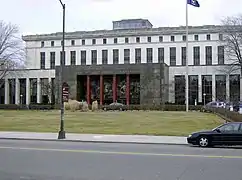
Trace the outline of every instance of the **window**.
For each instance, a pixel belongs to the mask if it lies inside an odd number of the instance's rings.
[[[97,50],[91,50],[91,58],[92,64],[97,64]]]
[[[174,42],[175,40],[175,36],[171,36],[171,41]]]
[[[163,36],[159,36],[159,42],[163,42]]]
[[[198,91],[199,93],[198,84],[198,76],[196,75],[189,75],[189,104],[194,105],[195,105],[195,102],[198,102]]]
[[[140,43],[140,37],[136,37],[136,43]]]
[[[141,48],[136,48],[135,51],[135,63],[137,64],[141,63]]]
[[[129,43],[129,38],[126,37],[125,39],[125,43]]]
[[[151,42],[151,37],[147,37],[147,42]]]
[[[202,89],[203,101],[203,105],[204,103],[206,104],[212,101],[212,75],[202,75]]]
[[[218,46],[218,63],[219,65],[223,65],[224,63],[224,46]]]
[[[45,69],[45,52],[40,52],[40,69]]]
[[[103,44],[107,44],[107,39],[103,39]]]
[[[198,46],[194,47],[193,48],[193,56],[194,62],[193,62],[195,66],[200,65],[200,47]]]
[[[129,64],[130,62],[130,49],[124,49],[124,64]]]
[[[102,64],[108,64],[108,50],[102,50]]]
[[[176,75],[175,78],[175,103],[178,104],[183,104],[181,105],[185,104],[185,76],[183,75]]]
[[[50,52],[50,68],[53,69],[55,68],[55,52]]]
[[[146,48],[147,59],[147,63],[152,63],[153,61],[153,49],[151,48]]]
[[[226,75],[215,75],[215,79],[216,85],[215,90],[216,88],[216,100],[219,101],[223,101],[223,103],[226,99]]]
[[[170,66],[176,66],[176,47],[170,47]]]
[[[70,54],[71,58],[70,56],[71,61],[71,65],[76,65],[76,51],[70,51]]]
[[[207,40],[211,40],[211,35],[209,34],[207,34]]]
[[[54,41],[51,41],[51,47],[54,47]]]
[[[233,102],[239,102],[240,100],[240,75],[236,75],[236,74],[234,75],[230,75],[229,77],[229,81],[230,97],[230,101]]]
[[[92,44],[95,45],[96,43],[96,39],[92,39]]]
[[[206,58],[206,65],[212,65],[212,46],[206,46],[205,49],[205,53],[206,55],[205,54]]]
[[[113,49],[113,64],[119,64],[119,49]]]
[[[71,45],[74,46],[75,46],[75,40],[71,40]]]
[[[223,34],[219,34],[219,40],[222,41],[223,41]]]
[[[44,47],[45,43],[43,40],[41,43],[41,47]]]
[[[64,52],[64,60],[62,55],[62,51],[60,51],[60,64],[62,64],[63,63],[63,65],[65,65],[65,52]],[[63,59],[63,60],[62,59]]]
[[[87,51],[83,50],[81,52],[81,65],[86,65],[86,52]]]
[[[235,133],[239,132],[239,130],[240,124],[238,123],[230,123],[228,124],[223,125],[217,129],[221,130],[219,131],[226,133],[226,132],[231,133]]]
[[[183,41],[186,41],[187,37],[186,39],[186,35],[183,35],[182,38]]]
[[[158,63],[164,63],[164,48],[158,48]]]
[[[194,40],[197,41],[199,40],[199,36],[198,35],[194,35]]]
[[[85,40],[83,38],[82,43],[82,45],[85,45]]]
[[[182,47],[181,49],[182,53],[181,55],[182,61],[182,66],[186,66],[186,47]]]
[[[118,43],[118,39],[116,38],[114,38],[114,44],[117,44]]]

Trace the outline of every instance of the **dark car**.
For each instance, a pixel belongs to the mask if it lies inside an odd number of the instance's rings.
[[[193,133],[187,137],[187,142],[190,144],[194,145],[198,145],[202,147],[205,147],[217,145],[242,145],[242,122],[231,122],[222,125],[209,131],[205,131],[197,132]]]

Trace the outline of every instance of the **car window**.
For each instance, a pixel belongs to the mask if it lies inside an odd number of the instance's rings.
[[[226,124],[224,125],[219,128],[221,132],[239,132],[239,130],[240,124],[238,123],[228,123],[230,124]]]

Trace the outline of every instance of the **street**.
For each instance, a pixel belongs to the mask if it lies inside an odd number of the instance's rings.
[[[230,179],[237,180],[242,180],[242,149],[238,148],[209,148],[203,149],[198,147],[194,147],[178,145],[158,145],[124,144],[85,143],[75,142],[34,141],[15,140],[0,140],[0,174],[1,180],[93,180],[196,180],[203,180],[207,179],[220,180],[226,180]]]

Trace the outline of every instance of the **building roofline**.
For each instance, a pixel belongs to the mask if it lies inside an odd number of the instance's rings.
[[[66,39],[80,39],[99,38],[119,37],[130,36],[141,36],[156,35],[160,35],[185,34],[186,32],[186,27],[184,26],[178,26],[176,27],[166,27],[150,28],[128,29],[105,30],[86,31],[82,31],[68,32],[66,34]],[[25,41],[34,41],[55,40],[60,40],[62,37],[62,32],[58,32],[54,33],[46,34],[26,35],[21,38]],[[222,30],[224,26],[216,25],[205,25],[203,26],[189,26],[189,33],[195,34],[194,33],[200,34],[203,33],[215,33],[222,32]]]

